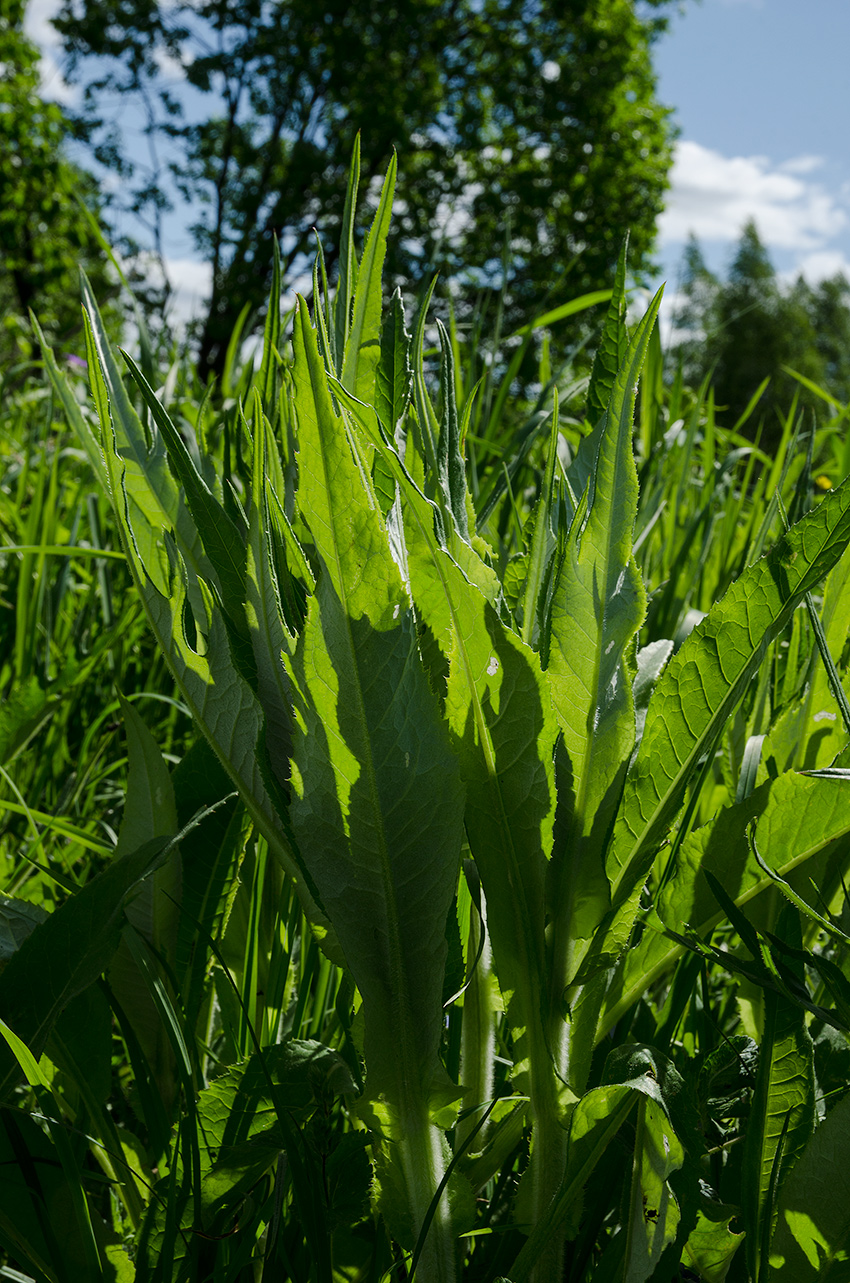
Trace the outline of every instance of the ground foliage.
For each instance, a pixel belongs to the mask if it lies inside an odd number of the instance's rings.
[[[712,392],[665,388],[654,312],[626,331],[624,251],[588,387],[539,349],[539,400],[513,406],[511,361],[541,325],[528,327],[501,362],[485,359],[477,334],[439,325],[427,299],[412,316],[380,287],[395,175],[392,166],[360,262],[344,247],[340,289],[328,299],[317,262],[312,311],[303,300],[284,325],[276,274],[260,367],[230,351],[219,394],[204,397],[189,366],[162,373],[110,348],[91,287],[84,286],[91,396],[46,353],[48,385],[15,397],[4,463],[0,747],[6,891],[0,905],[0,1237],[9,1265],[38,1279],[526,1280],[839,1279],[846,1271],[850,990],[843,905],[850,827],[847,694],[850,510],[841,414],[807,437],[790,415],[772,457],[715,421]],[[595,294],[561,309],[561,318],[601,304]]]

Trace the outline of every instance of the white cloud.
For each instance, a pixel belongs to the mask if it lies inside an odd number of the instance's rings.
[[[808,174],[823,166],[824,158],[820,156],[807,154],[793,158],[781,163],[778,167],[779,171],[794,174]]]
[[[816,169],[820,158],[805,155],[777,167],[765,156],[727,157],[687,139],[677,144],[667,205],[659,224],[662,241],[683,242],[691,232],[704,241],[737,241],[744,224],[752,218],[767,246],[813,252],[823,249],[827,241],[847,228],[848,216],[833,195],[817,184],[802,177]]]
[[[803,256],[793,271],[782,275],[790,281],[796,280],[798,275],[802,275],[809,285],[813,286],[840,273],[846,276],[850,281],[850,260],[839,250],[824,249]]]
[[[56,55],[60,48],[60,37],[52,25],[52,18],[59,12],[60,0],[31,0],[26,9],[24,27],[25,33],[41,51],[39,66],[41,92],[46,99],[64,104],[78,103],[80,95],[79,89],[68,84],[63,78]]]

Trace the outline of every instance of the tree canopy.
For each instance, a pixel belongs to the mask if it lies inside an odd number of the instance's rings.
[[[649,261],[671,159],[672,130],[668,111],[656,101],[650,46],[669,0],[376,0],[367,6],[329,0],[66,0],[55,25],[63,37],[69,63],[64,74],[85,83],[84,125],[101,161],[121,166],[135,211],[158,224],[171,181],[200,214],[192,230],[196,245],[212,268],[212,292],[200,337],[201,368],[218,367],[238,313],[247,301],[259,313],[267,294],[275,234],[281,239],[284,271],[292,280],[314,249],[314,227],[327,248],[338,244],[348,165],[355,137],[361,131],[362,175],[371,192],[395,147],[400,171],[395,237],[387,266],[390,279],[416,284],[439,270],[462,296],[501,284],[507,263],[508,309],[523,317],[557,290],[578,294],[610,280],[623,232],[630,228],[632,267],[639,272]],[[108,126],[114,95],[135,95],[150,152],[142,166]],[[168,165],[155,147],[166,139],[171,150]]]
[[[777,411],[787,411],[796,393],[804,405],[818,402],[789,371],[794,370],[843,401],[850,401],[850,282],[841,274],[812,286],[801,276],[790,286],[781,282],[752,221],[744,228],[725,282],[708,270],[696,239],[692,239],[685,251],[680,305],[674,322],[680,337],[673,354],[682,363],[685,379],[695,385],[713,370],[716,401],[730,424],[739,419],[762,381],[769,377],[770,383],[759,403],[756,421],[763,419],[768,439],[778,428]]]
[[[97,187],[91,176],[69,161],[63,149],[70,125],[59,105],[44,101],[39,91],[38,50],[23,31],[24,5],[17,0],[0,0],[0,265],[0,355],[5,365],[32,354],[27,314],[30,307],[38,314],[41,324],[54,341],[62,344],[81,331],[78,282],[80,266],[88,270],[105,301],[110,289],[103,252],[81,202],[97,210]]]

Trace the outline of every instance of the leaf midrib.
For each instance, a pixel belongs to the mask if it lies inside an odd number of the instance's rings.
[[[376,844],[385,904],[387,908],[388,945],[391,969],[394,973],[391,985],[400,998],[399,1009],[404,1023],[404,1036],[399,1040],[401,1047],[399,1082],[403,1093],[420,1077],[423,1067],[418,1063],[415,1034],[410,1022],[411,1009],[400,929],[400,913],[392,873],[383,811],[378,790],[372,743],[363,695],[361,673],[354,640],[342,551],[338,537],[335,506],[332,502],[333,489],[330,483],[330,473],[325,436],[318,422],[319,401],[313,361],[308,357],[306,361],[316,415],[316,434],[330,521],[330,531],[336,570],[336,586],[345,623],[345,633],[352,671],[356,674],[355,689],[356,716],[364,758],[360,768],[366,771],[369,796],[379,840]],[[405,669],[410,659],[409,651],[405,661]]]

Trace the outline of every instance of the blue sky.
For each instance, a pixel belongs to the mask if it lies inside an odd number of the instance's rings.
[[[670,32],[655,47],[660,100],[674,108],[680,131],[668,205],[660,226],[660,258],[672,288],[687,231],[697,234],[711,267],[722,270],[728,265],[743,223],[752,216],[779,272],[791,276],[801,271],[812,282],[844,269],[850,278],[850,148],[847,141],[848,110],[847,61],[850,50],[850,2],[840,0],[687,0],[683,13],[672,20]]]
[[[801,271],[812,283],[843,269],[850,279],[850,145],[847,141],[849,95],[847,62],[850,51],[850,0],[684,0],[681,13],[672,17],[670,31],[655,46],[659,100],[673,108],[680,132],[667,207],[661,220],[658,259],[668,283],[668,312],[675,290],[682,249],[689,230],[698,235],[710,266],[722,272],[729,263],[744,222],[752,216],[779,272],[791,278]],[[178,218],[170,220],[166,250],[181,312],[185,314],[206,290],[206,268],[193,260],[191,244]],[[48,20],[58,0],[31,0],[27,26],[44,50],[43,70],[47,91],[61,98],[64,89],[53,58],[55,38]]]

